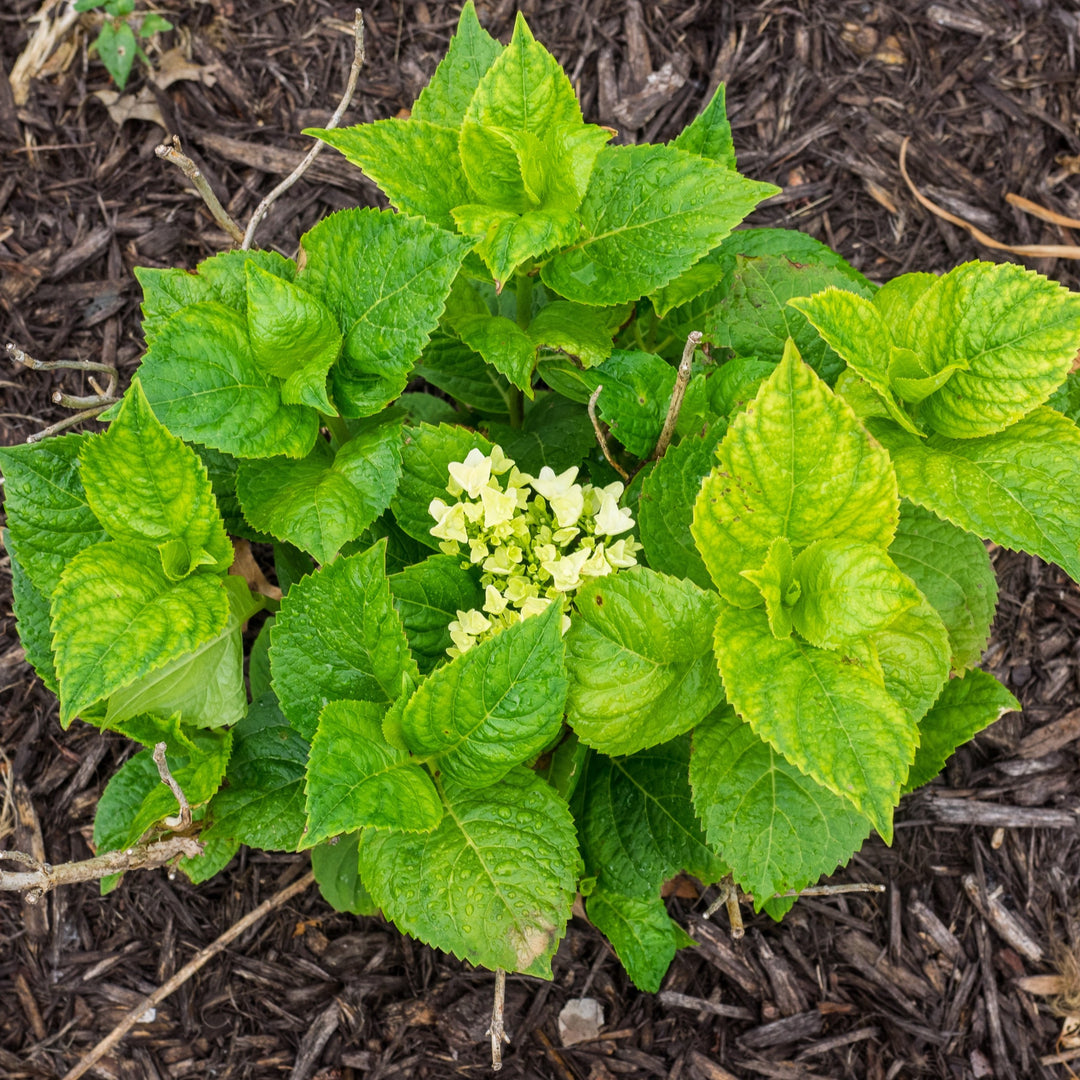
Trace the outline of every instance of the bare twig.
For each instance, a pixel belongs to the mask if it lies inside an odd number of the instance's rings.
[[[107,402],[93,408],[82,410],[64,419],[53,424],[39,432],[29,435],[26,440],[27,443],[35,443],[50,437],[87,420],[92,419],[107,410],[114,402]]]
[[[205,176],[190,158],[182,152],[179,136],[174,134],[169,142],[164,143],[155,148],[156,156],[177,166],[193,184],[217,223],[237,243],[242,243],[244,239],[244,232],[236,222],[231,218],[210,186]]]
[[[693,355],[703,336],[700,331],[692,331],[688,336],[677,372],[676,379],[672,392],[666,417],[661,433],[649,460],[658,460],[664,455],[673,437],[691,374]]]
[[[745,932],[739,901],[738,888],[732,886],[726,899],[725,904],[729,920],[731,936],[736,940],[740,939],[744,936]]]
[[[14,344],[9,342],[6,346],[6,351],[13,362],[18,363],[32,370],[42,371],[67,369],[71,370],[101,372],[115,378],[117,374],[116,368],[111,365],[90,361],[70,360],[50,362],[39,361]]]
[[[164,819],[164,823],[169,829],[178,830],[184,830],[190,826],[192,819],[191,808],[181,788],[170,772],[166,761],[167,743],[160,742],[155,745],[152,755],[161,779],[171,790],[179,805],[179,815],[175,817],[168,817]]]
[[[110,852],[85,860],[60,864],[55,866],[41,862],[22,852],[0,852],[0,861],[16,861],[32,868],[26,871],[0,871],[0,892],[25,892],[27,903],[36,904],[45,893],[62,886],[101,879],[107,876],[137,869],[154,869],[182,856],[196,857],[202,853],[202,845],[197,839],[189,837],[170,837],[165,839],[122,850]]]
[[[937,216],[964,229],[977,241],[987,247],[1023,257],[1047,257],[1080,259],[1080,245],[1008,245],[994,239],[969,222],[943,209],[920,192],[911,179],[906,168],[906,155],[911,136],[905,138],[901,146],[899,158],[900,171],[913,196],[925,208]],[[1030,206],[1017,203],[1012,199],[1008,200],[1032,213]],[[1047,211],[1036,215],[1048,220],[1055,220],[1045,216],[1051,212]]]
[[[248,250],[252,246],[256,230],[274,202],[300,179],[327,144],[317,139],[313,146],[292,172],[271,191],[260,203],[252,215],[245,232],[240,239],[242,250]],[[363,18],[361,9],[356,8],[354,22],[354,56],[345,90],[337,109],[325,125],[326,129],[336,129],[352,99],[365,58]]]
[[[309,872],[265,901],[237,922],[174,974],[170,979],[132,1008],[104,1039],[100,1041],[64,1076],[62,1080],[78,1080],[118,1043],[149,1009],[154,1008],[189,979],[240,935],[267,915],[307,889],[314,881],[314,874]]]
[[[777,898],[829,896],[853,893],[880,893],[886,891],[886,887],[880,884],[866,883],[852,883],[809,887],[802,890],[790,890],[777,896]]]
[[[597,416],[596,405],[603,388],[603,384],[599,384],[590,397],[588,404],[588,414],[592,423],[597,440],[608,464],[623,477],[624,481],[629,483],[630,477],[626,470],[613,458],[602,425]]]
[[[511,1041],[504,1027],[504,1016],[506,971],[500,968],[495,970],[495,978],[494,999],[490,1026],[487,1032],[491,1040],[492,1071],[500,1071],[502,1067],[502,1047]]]

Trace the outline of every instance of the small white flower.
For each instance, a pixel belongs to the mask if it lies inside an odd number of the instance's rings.
[[[490,455],[491,469],[492,474],[499,475],[514,467],[514,461],[506,456],[500,445],[495,444],[492,448]]]
[[[553,588],[560,592],[567,592],[580,587],[582,569],[590,554],[587,550],[583,549],[557,559],[542,563],[543,568],[551,574],[553,579]]]
[[[636,552],[637,548],[632,540],[623,539],[607,546],[604,551],[604,556],[613,568],[619,569],[637,565]]]
[[[484,509],[482,503],[476,502],[467,502],[463,504],[465,515],[469,522],[475,524],[481,521],[484,515]]]
[[[487,485],[491,477],[492,459],[486,456],[477,448],[472,448],[462,463],[452,462],[448,465],[449,474],[455,483],[473,499],[478,498],[482,489]]]
[[[469,538],[466,531],[465,522],[465,508],[463,504],[457,503],[452,506],[447,506],[442,500],[434,499],[429,506],[429,511],[437,520],[437,524],[430,529],[431,534],[441,540],[468,542]]]
[[[554,542],[560,546],[564,546],[569,543],[577,537],[580,531],[577,527],[568,527],[560,529],[553,534],[552,538]]]
[[[552,601],[548,598],[532,597],[528,597],[521,606],[520,613],[520,618],[522,622],[529,617],[543,613]]]
[[[513,493],[504,493],[496,488],[484,487],[480,493],[484,511],[484,528],[489,529],[501,524],[510,522],[517,511],[517,499]]]
[[[605,576],[613,571],[613,567],[605,556],[605,545],[600,543],[582,566],[581,571],[582,575],[588,577],[598,577]]]
[[[605,491],[602,497],[601,505],[595,519],[597,533],[609,536],[614,536],[632,529],[634,523],[631,509],[618,507],[615,497],[610,493]]]
[[[470,563],[475,564],[483,562],[490,554],[487,544],[477,538],[470,542]]]
[[[508,551],[506,547],[500,546],[495,549],[492,555],[485,559],[483,566],[485,572],[500,575],[508,575],[513,571],[514,566],[508,557]]]
[[[576,525],[584,509],[584,497],[581,485],[574,483],[579,469],[575,465],[557,476],[548,465],[541,469],[540,476],[531,480],[532,487],[547,500],[561,529]]]
[[[531,596],[538,595],[538,586],[528,580],[524,575],[520,574],[510,578],[505,589],[504,595],[508,603],[518,606]]]
[[[490,614],[495,615],[500,615],[506,610],[507,604],[507,600],[499,590],[493,585],[487,585],[485,592],[485,602],[482,609]]]

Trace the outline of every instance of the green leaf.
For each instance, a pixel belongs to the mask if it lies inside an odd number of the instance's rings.
[[[589,304],[616,304],[636,299],[663,286],[687,269],[718,243],[763,199],[779,190],[769,185],[750,181],[721,166],[672,147],[652,146],[607,147],[599,153],[580,212],[585,234],[577,244],[551,258],[542,269],[543,282],[565,298]]]
[[[561,632],[562,604],[553,601],[545,611],[499,633],[433,672],[412,696],[402,717],[402,735],[411,752],[426,759],[440,774],[464,788],[484,787],[498,781],[513,767],[532,758],[553,741],[561,727],[567,688]]]
[[[335,452],[322,440],[317,442],[311,455],[299,462],[276,458],[241,463],[236,489],[245,515],[254,527],[311,553],[321,563],[329,562],[345,543],[360,536],[388,507],[400,477],[402,425],[400,417],[377,416],[352,424],[353,436]]]
[[[0,448],[0,463],[4,476],[5,510],[9,535],[4,544],[17,549],[17,560],[35,588],[46,600],[52,596],[65,566],[82,550],[108,538],[88,504],[79,471],[79,461],[89,435],[64,435],[40,443]]]
[[[742,410],[756,395],[761,385],[775,370],[775,365],[770,362],[736,357],[721,366],[707,381],[707,394],[710,408],[715,416],[726,417]]]
[[[676,446],[670,447],[644,480],[637,514],[642,542],[650,567],[675,577],[688,578],[701,588],[713,588],[713,583],[697,549],[690,531],[695,503],[703,481],[713,466],[719,436],[723,434],[722,426],[718,432],[713,428],[704,435],[685,438]]]
[[[724,279],[725,271],[721,266],[709,260],[707,256],[659,289],[648,295],[658,319],[663,319],[675,309],[688,304],[716,286]]]
[[[271,692],[258,699],[233,731],[233,748],[226,773],[227,784],[214,796],[210,805],[211,827],[201,835],[204,841],[227,840],[270,851],[296,851],[305,825],[303,785],[309,744],[289,725]]]
[[[395,404],[395,409],[400,410],[406,423],[413,426],[423,422],[436,426],[441,423],[454,424],[463,419],[463,413],[457,409],[452,402],[423,390],[405,392],[401,395]]]
[[[657,993],[678,948],[695,944],[670,917],[659,894],[648,899],[623,896],[600,887],[590,895],[586,904],[587,917],[608,939],[635,986],[646,993]]]
[[[484,454],[490,453],[491,445],[483,436],[464,428],[442,425],[435,427],[424,424],[414,428],[407,428],[402,454],[402,478],[391,504],[391,509],[398,524],[405,533],[431,548],[438,548],[438,541],[429,533],[435,523],[427,509],[434,498],[445,498],[449,479],[448,466],[450,462],[462,462],[472,448],[480,448]]]
[[[726,85],[720,82],[706,107],[671,143],[674,147],[712,160],[734,171],[737,165],[731,130],[726,111]]]
[[[283,404],[279,379],[260,370],[251,348],[246,326],[231,309],[215,301],[191,305],[174,314],[154,338],[137,376],[155,415],[170,431],[188,441],[200,443],[239,457],[261,457],[279,454],[301,458],[310,451],[318,431],[318,416],[312,408]]]
[[[467,0],[461,11],[456,31],[450,41],[448,49],[428,84],[421,92],[412,108],[412,119],[450,127],[459,127],[479,83],[503,48],[479,23],[472,0]]]
[[[223,573],[233,562],[233,550],[224,529],[207,473],[196,453],[164,428],[154,415],[137,379],[127,394],[107,433],[90,437],[82,447],[80,473],[89,506],[112,539],[140,541],[159,547],[168,577],[183,577],[203,564]]]
[[[255,361],[263,370],[284,380],[281,390],[282,399],[286,404],[307,405],[329,415],[337,414],[326,395],[327,374],[341,352],[342,335],[329,310],[308,292],[250,262],[247,266],[247,304],[249,337]]]
[[[949,674],[949,644],[947,630],[935,610],[924,599],[919,604],[901,614],[870,638],[870,659],[880,667],[886,691],[908,714],[912,721],[919,721],[938,695]]]
[[[843,369],[843,362],[834,351],[836,343],[821,338],[804,313],[807,308],[791,301],[829,289],[828,295],[838,292],[843,296],[868,296],[870,291],[860,287],[843,269],[819,263],[804,264],[782,254],[771,254],[752,257],[737,257],[731,278],[725,283],[725,296],[706,323],[706,336],[716,345],[731,348],[737,356],[752,356],[762,360],[777,360],[781,358],[787,339],[792,338],[804,359],[831,385]]]
[[[120,91],[125,89],[136,55],[136,42],[134,32],[127,22],[116,23],[106,19],[94,44],[101,59]]]
[[[432,834],[365,830],[360,847],[360,875],[378,906],[402,931],[477,965],[551,978],[550,961],[570,916],[579,864],[574,823],[566,805],[546,783],[526,768],[515,768],[493,786],[475,791],[447,781],[442,791],[446,814]]]
[[[385,538],[387,542],[386,559],[386,573],[391,574],[398,573],[410,566],[422,561],[430,554],[430,550],[402,531],[390,513],[385,513],[354,543],[347,546],[346,554],[354,554]]]
[[[249,263],[290,282],[296,274],[296,264],[273,251],[230,251],[213,256],[201,262],[194,273],[176,268],[156,268],[138,267],[133,271],[143,290],[141,309],[143,315],[142,330],[148,347],[152,344],[158,333],[174,314],[188,306],[206,301],[217,301],[246,316],[247,308],[246,268]]]
[[[714,645],[728,700],[758,735],[794,765],[835,794],[850,800],[888,842],[892,835],[891,818],[918,741],[915,720],[887,694],[881,673],[873,666],[831,650],[819,649],[793,636],[781,640],[772,635],[764,609],[743,610],[724,603],[717,625]]]
[[[566,704],[569,722],[582,741],[609,754],[630,753],[664,742],[688,730],[715,707],[724,697],[710,643],[718,609],[717,598],[687,581],[671,578],[639,566],[590,582],[575,596],[576,613],[566,637],[570,693]]]
[[[307,849],[328,838],[367,827],[414,832],[431,832],[443,817],[443,804],[428,774],[405,753],[385,741],[381,724],[386,707],[363,701],[333,701],[323,707],[312,743],[305,790],[307,823],[301,846]]]
[[[736,883],[753,897],[757,911],[774,894],[803,889],[845,862],[857,851],[869,832],[869,823],[849,802],[816,783],[772,748],[725,704],[694,730],[690,777],[695,808],[704,823],[708,841],[730,867]]]
[[[566,210],[530,210],[520,214],[482,204],[471,203],[454,208],[452,216],[459,230],[467,235],[480,238],[475,251],[490,271],[497,286],[501,288],[521,265],[554,249],[568,245],[576,239],[580,230],[580,222],[575,214]]]
[[[437,330],[423,353],[414,373],[430,384],[445,392],[465,406],[488,414],[507,415],[509,410],[508,401],[510,391],[509,382],[479,355],[454,336]]]
[[[12,601],[18,635],[24,650],[25,658],[48,689],[56,694],[57,682],[52,647],[49,600],[37,588],[23,567],[12,544],[7,530],[2,530],[3,545],[9,556],[12,580]]]
[[[145,38],[150,37],[157,33],[167,31],[173,28],[173,24],[162,16],[154,12],[149,12],[143,16],[139,29],[139,38]]]
[[[975,669],[947,682],[933,706],[919,724],[920,745],[904,788],[905,792],[913,791],[938,775],[954,751],[1009,711],[1021,709],[1020,704],[1010,692],[988,673]]]
[[[359,832],[315,847],[311,852],[312,869],[323,898],[337,911],[364,916],[377,914],[379,909],[360,879],[358,866],[359,856]]]
[[[586,368],[594,367],[606,360],[612,353],[612,334],[607,313],[597,308],[565,301],[556,300],[541,309],[533,318],[528,328],[528,334],[537,344],[547,348],[560,350],[575,358]]]
[[[796,553],[817,539],[844,538],[888,547],[899,519],[896,480],[887,454],[870,439],[848,405],[832,393],[790,345],[783,361],[762,386],[753,402],[734,420],[718,450],[716,467],[705,481],[695,507],[692,530],[697,546],[721,594],[731,602],[745,607],[761,603],[757,587],[740,576],[741,570],[759,568],[770,545],[777,536],[786,535]]]
[[[155,548],[131,542],[112,541],[84,549],[67,565],[52,599],[52,627],[61,702],[61,722],[65,726],[79,713],[150,672],[214,639],[225,628],[229,612],[228,596],[217,576],[199,575],[172,582],[164,573]]]
[[[537,343],[513,321],[504,317],[487,314],[465,314],[453,318],[451,324],[454,331],[468,347],[476,352],[512,383],[531,397],[533,393],[531,379],[538,348]]]
[[[227,866],[238,852],[240,844],[232,840],[212,838],[208,841],[204,835],[199,836],[204,845],[202,854],[191,858],[184,856],[179,861],[178,866],[192,884],[198,885],[208,881]],[[103,892],[107,891],[103,882]]]
[[[326,218],[301,238],[306,262],[298,281],[333,312],[345,336],[343,353],[330,374],[334,400],[343,416],[367,416],[380,410],[404,390],[411,370],[437,324],[452,282],[471,243],[416,218],[368,208],[341,211]]]
[[[1058,564],[1076,581],[1080,578],[1080,428],[1055,411],[1041,406],[1004,431],[976,439],[953,440],[937,435],[921,441],[885,421],[870,420],[871,433],[888,449],[903,496],[961,528],[1011,549],[1026,551]]]
[[[1071,371],[1064,383],[1051,396],[1047,401],[1047,405],[1064,414],[1075,423],[1080,424],[1080,370]]]
[[[179,753],[190,754],[197,752],[197,748],[181,721],[179,715],[156,716],[151,714],[141,714],[118,723],[102,722],[102,730],[115,730],[127,738],[153,750],[159,742],[164,742],[171,751]]]
[[[462,567],[460,557],[436,554],[389,577],[389,585],[411,649],[422,674],[427,674],[448,658],[446,652],[452,643],[447,627],[457,616],[457,612],[482,608],[485,594],[474,575]]]
[[[808,641],[819,648],[840,649],[854,640],[880,631],[900,615],[923,602],[923,598],[913,581],[903,573],[879,546],[859,541],[831,539],[817,541],[802,551],[794,563],[794,574],[799,586],[800,594],[791,611],[795,629]]]
[[[554,57],[536,41],[519,12],[510,44],[498,54],[476,87],[462,123],[460,149],[462,163],[470,183],[482,201],[494,207],[521,212],[542,201],[540,197],[531,198],[513,136],[531,136],[538,143],[559,127],[584,128],[581,113],[572,85]]]
[[[311,739],[317,729],[319,713],[326,702],[338,700],[362,700],[387,706],[420,677],[394,607],[384,570],[386,543],[381,541],[362,553],[339,559],[293,585],[281,603],[271,635],[270,659],[273,682],[283,712],[302,735]]]
[[[1002,430],[1042,404],[1065,379],[1075,357],[1080,336],[1080,297],[1058,284],[1016,264],[975,262],[959,266],[933,283],[920,296],[911,314],[914,341],[909,343],[934,373],[957,363],[966,367],[920,404],[919,418],[939,434],[958,439],[973,438]]]
[[[987,644],[997,602],[997,581],[984,544],[977,537],[904,499],[901,503],[899,527],[890,549],[890,555],[898,567],[912,579],[940,616],[948,631],[952,670],[960,672],[977,664]]]
[[[534,400],[527,408],[522,428],[515,428],[499,423],[487,423],[485,430],[491,441],[501,446],[507,456],[524,471],[535,476],[547,465],[557,474],[581,462],[595,447],[595,434],[586,410],[580,405],[552,392],[538,391]]]
[[[409,120],[392,118],[340,129],[307,128],[303,134],[318,138],[338,150],[380,187],[394,207],[404,213],[415,215],[442,229],[453,232],[456,226],[451,210],[474,199],[459,157],[457,131],[425,121],[415,116]]]
[[[247,698],[244,686],[242,628],[251,615],[261,608],[261,598],[255,600],[242,578],[231,575],[221,580],[230,601],[228,618],[221,631],[192,650],[143,676],[110,696],[106,720],[109,726],[118,725],[142,713],[165,718],[176,715],[190,727],[213,728],[237,723],[247,712]]]
[[[690,757],[690,737],[684,737],[628,757],[612,759],[600,754],[592,754],[579,789],[581,808],[577,815],[586,872],[599,875],[600,887],[630,897],[649,899],[658,895],[662,883],[683,870],[708,883],[719,880],[728,870],[709,848],[691,802],[688,768]]]
[[[596,403],[600,416],[609,425],[612,435],[637,457],[644,458],[652,453],[663,426],[675,381],[675,370],[658,356],[648,353],[616,350],[599,366],[583,371],[566,360],[546,360],[540,364],[539,373],[553,390],[584,404],[599,385],[603,388]]]
[[[178,803],[170,788],[162,782],[150,749],[144,749],[128,760],[106,785],[96,808],[93,835],[95,850],[100,853],[126,848],[139,840],[148,829],[178,813]],[[232,741],[231,732],[191,732],[194,749],[179,751],[168,749],[165,757],[170,771],[193,810],[208,802],[218,789],[225,774]]]

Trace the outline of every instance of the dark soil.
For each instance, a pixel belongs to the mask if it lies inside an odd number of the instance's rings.
[[[957,754],[941,781],[902,804],[893,848],[873,840],[835,880],[883,883],[886,893],[801,900],[780,927],[746,909],[747,936],[732,942],[724,915],[702,921],[710,897],[672,897],[671,912],[701,943],[679,954],[664,987],[704,1004],[635,992],[600,936],[576,917],[556,959],[553,983],[513,976],[508,981],[506,1075],[601,1080],[621,1075],[714,1080],[741,1078],[1071,1077],[1080,1065],[1080,1038],[1069,1039],[1049,990],[1072,991],[1073,1028],[1079,1023],[1080,591],[1059,572],[1025,556],[997,553],[1001,606],[986,663],[1025,704]],[[519,5],[580,87],[587,118],[618,127],[627,141],[666,140],[696,113],[719,80],[725,80],[742,171],[785,188],[752,220],[810,231],[876,279],[995,256],[917,206],[897,172],[898,148],[909,134],[912,177],[938,203],[1007,243],[1073,243],[1063,230],[1023,215],[1003,200],[1010,191],[1080,217],[1080,87],[1077,54],[1080,14],[1049,0],[863,2],[673,0],[647,6],[583,0]],[[162,89],[138,73],[128,87],[144,110],[119,126],[100,100],[112,87],[80,30],[59,48],[17,107],[0,77],[0,335],[41,359],[109,360],[128,377],[141,351],[134,265],[190,265],[228,244],[181,176],[152,153],[165,134],[175,132],[241,222],[309,144],[298,132],[333,110],[351,61],[351,6],[337,0],[166,0],[168,71],[190,75]],[[257,925],[172,996],[90,1074],[105,1077],[436,1077],[486,1074],[493,977],[404,938],[381,921],[335,914],[312,889]],[[41,910],[0,899],[0,1077],[60,1077],[137,1001],[253,907],[306,870],[306,858],[242,853],[220,877],[197,889],[160,871],[134,874],[105,899],[90,885],[52,894]],[[53,702],[25,667],[15,638],[6,558],[0,568],[0,846],[43,851],[51,862],[87,857],[95,801],[130,746],[79,723],[62,733]],[[420,0],[372,0],[367,10],[367,61],[348,121],[384,118],[408,107],[444,49],[458,6]],[[362,177],[328,151],[262,224],[260,242],[291,255],[300,234],[328,211],[376,197]],[[1,374],[0,443],[12,444],[67,414],[50,403],[50,392],[90,393],[79,374],[9,370]],[[557,1014],[587,988],[607,1013],[599,1041],[562,1048]],[[6,0],[0,11],[0,76],[9,73],[26,44],[39,0]],[[506,41],[516,5],[479,3],[482,21]],[[999,933],[998,906],[1024,926],[1033,946]],[[1076,288],[1074,266],[1046,260],[1029,265]],[[1026,828],[1036,811],[1057,811],[1065,827]],[[670,63],[674,77],[656,94],[645,78]],[[991,804],[1004,824],[973,826]],[[720,1017],[707,1003],[743,1011]]]

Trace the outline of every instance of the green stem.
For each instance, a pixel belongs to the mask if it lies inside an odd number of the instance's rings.
[[[523,330],[527,330],[532,318],[533,278],[527,273],[518,273],[515,277],[516,305],[515,312],[517,325]],[[518,429],[522,428],[524,417],[524,393],[520,388],[511,386],[508,402],[511,427]]]
[[[332,447],[336,450],[349,441],[350,435],[344,418],[320,413],[321,423],[330,431]]]

